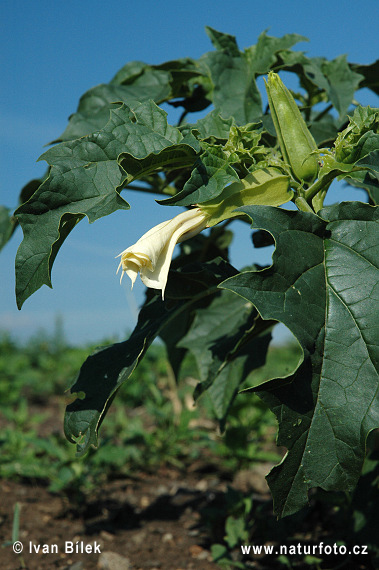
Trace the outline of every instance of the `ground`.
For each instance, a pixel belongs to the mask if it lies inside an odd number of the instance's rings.
[[[218,493],[225,491],[227,483],[213,473],[203,474],[200,466],[185,476],[174,469],[162,469],[155,474],[138,473],[133,479],[119,480],[108,483],[96,497],[90,499],[81,507],[73,509],[68,499],[50,494],[43,486],[9,481],[1,481],[1,496],[0,543],[11,540],[14,505],[19,502],[21,507],[19,540],[25,545],[22,559],[14,553],[10,545],[3,548],[1,554],[1,568],[8,569],[22,568],[22,562],[29,569],[72,568],[89,570],[97,568],[118,568],[129,567],[138,570],[159,568],[168,570],[191,569],[207,570],[218,567],[212,562],[206,530],[201,520],[200,511],[215,500]],[[65,541],[99,545],[102,554],[65,553]],[[36,544],[58,545],[58,553],[29,553],[29,541]],[[112,567],[106,560],[111,560],[110,552],[120,554],[125,560],[118,559]]]
[[[52,569],[91,570],[209,570],[221,567],[212,561],[211,542],[221,542],[225,532],[224,520],[209,517],[210,511],[219,512],[229,484],[242,491],[249,490],[258,509],[267,509],[267,520],[272,516],[270,496],[262,474],[269,467],[262,465],[256,470],[239,471],[232,481],[229,474],[218,470],[216,465],[199,460],[185,473],[174,468],[161,468],[155,473],[136,473],[133,477],[106,482],[95,495],[88,496],[81,503],[64,496],[50,493],[43,484],[1,480],[0,531],[0,557],[2,570],[48,570]],[[289,567],[299,569],[343,568],[343,570],[374,570],[368,556],[339,560],[335,557],[329,557],[320,565],[299,560],[291,567],[276,557],[251,556],[246,567],[261,570],[279,569]],[[296,543],[308,544],[325,543],[333,536],[333,526],[321,522],[325,513],[316,509],[310,517],[304,519],[302,528],[293,535],[290,523],[288,529]],[[12,551],[12,527],[16,502],[21,505],[18,540],[23,543],[24,550],[21,556]],[[80,549],[92,545],[98,552],[86,553]],[[74,552],[65,552],[66,541],[74,548]],[[44,545],[48,545],[49,553],[42,553]],[[57,545],[57,552],[52,552],[52,545]]]

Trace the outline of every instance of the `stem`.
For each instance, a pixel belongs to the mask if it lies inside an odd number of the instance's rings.
[[[329,184],[325,184],[327,185],[321,190],[319,192],[313,199],[312,201],[312,205],[316,213],[322,209],[325,197],[328,190],[330,186],[331,182]]]
[[[182,122],[188,113],[188,110],[184,109],[181,115],[177,124],[177,126],[180,126]]]
[[[299,210],[306,212],[309,212],[314,213],[313,209],[311,207],[303,196],[300,196],[295,199],[295,203]]]
[[[161,192],[151,187],[147,187],[137,186],[132,184],[128,184],[124,189],[134,190],[146,192],[151,193],[161,194]]]
[[[319,179],[304,192],[304,199],[309,203],[317,193],[327,185],[330,185],[333,179],[337,177],[342,172],[338,172],[332,170],[323,176]]]
[[[303,190],[303,184],[298,182],[291,176],[290,183],[291,188],[297,191],[298,192]]]
[[[328,106],[315,117],[314,122],[321,120],[332,108],[333,110],[333,104],[331,104]]]
[[[131,184],[129,184],[122,189],[127,189],[140,191],[148,193],[156,194],[160,195],[164,194],[165,195],[171,195],[169,196],[175,195],[175,190],[173,189],[172,188],[172,192],[164,191],[166,189],[170,186],[166,186],[163,190],[157,189],[153,187],[147,187],[139,186]]]

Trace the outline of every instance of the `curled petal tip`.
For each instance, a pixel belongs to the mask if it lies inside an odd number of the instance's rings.
[[[122,256],[117,272],[122,268],[120,283],[125,271],[131,279],[133,285],[138,272],[144,284],[149,287],[162,290],[162,298],[163,300],[170,265],[175,245],[180,242],[190,238],[206,228],[207,217],[199,208],[193,208],[182,213],[169,220],[154,227],[145,234],[133,245],[122,252],[117,257]]]

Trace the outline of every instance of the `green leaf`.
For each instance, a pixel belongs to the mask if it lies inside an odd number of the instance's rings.
[[[214,147],[203,153],[197,161],[189,179],[185,184],[183,190],[174,196],[157,202],[163,205],[173,205],[186,206],[201,203],[209,200],[220,195],[226,185],[239,180],[238,176],[236,172],[229,163],[227,155],[220,148]]]
[[[375,176],[378,181],[379,179],[379,150],[378,145],[375,151],[369,153],[362,158],[356,163],[356,167],[363,167],[369,169],[371,174]]]
[[[0,205],[0,251],[4,247],[11,237],[15,229],[17,224],[16,220],[11,213],[10,209]]]
[[[226,53],[229,55],[238,57],[240,55],[240,51],[237,44],[235,36],[230,35],[216,30],[208,26],[207,25],[205,29],[208,36],[211,40],[213,46],[218,50]]]
[[[108,121],[112,104],[122,102],[130,106],[136,103],[151,100],[159,104],[177,97],[191,97],[196,87],[191,84],[196,78],[200,81],[203,75],[201,68],[197,65],[196,61],[189,58],[168,62],[155,67],[139,61],[133,61],[128,63],[119,70],[109,84],[101,84],[89,90],[81,97],[77,111],[70,116],[68,125],[63,134],[55,142],[72,140],[94,132],[103,128]],[[205,107],[211,102],[207,101]],[[204,108],[204,102],[200,108]]]
[[[362,158],[371,152],[379,149],[379,109],[358,106],[350,118],[348,126],[339,134],[335,142],[335,147],[336,159],[341,162],[353,163]]]
[[[225,539],[230,549],[232,549],[244,543],[249,543],[249,529],[247,525],[246,520],[244,516],[235,516],[231,515],[227,517],[225,524]]]
[[[224,545],[218,544],[216,543],[211,545],[211,552],[213,560],[221,568],[225,568],[225,570],[230,570],[231,568],[235,568],[244,570],[246,567],[243,562],[236,561],[232,559],[231,555],[228,550],[228,548]]]
[[[170,73],[170,82],[171,90],[170,99],[181,97],[185,97],[186,102],[183,106],[189,111],[201,110],[210,104],[210,100],[206,101],[201,95],[205,94],[198,88],[202,87],[203,80],[207,81],[200,66],[196,60],[188,57],[170,61],[157,65],[153,66],[154,70],[165,71]],[[177,101],[173,106],[176,106]]]
[[[287,34],[280,38],[272,37],[263,32],[259,37],[257,44],[246,49],[248,56],[252,63],[255,73],[260,75],[265,74],[277,63],[278,58],[281,58],[281,54],[297,43],[302,41],[309,42],[307,37],[296,34]]]
[[[240,337],[241,330],[250,328],[253,324],[256,314],[251,304],[227,291],[215,299],[207,309],[198,311],[193,324],[187,335],[183,337],[178,346],[188,348],[193,354],[196,361],[201,381],[205,382],[208,377],[210,368],[217,358],[218,368],[224,360],[228,352],[233,348]],[[247,325],[248,318],[251,319]],[[230,348],[225,349],[226,345]]]
[[[83,95],[80,99],[77,111],[70,116],[69,123],[65,130],[59,138],[53,142],[69,141],[95,132],[103,128],[107,123],[110,117],[110,112],[112,108],[112,104],[122,102],[131,105],[136,102],[141,102],[149,100],[154,100],[158,104],[168,99],[171,91],[170,84],[170,76],[169,72],[159,71],[149,68],[142,75],[138,75],[132,83],[127,85],[120,85],[115,82],[108,84],[102,84],[92,88]]]
[[[200,58],[199,63],[208,71],[212,84],[212,92],[207,95],[212,98],[216,111],[225,119],[233,117],[237,124],[243,124],[253,122],[261,117],[262,111],[261,97],[255,82],[255,72],[247,57],[244,53],[232,54],[222,51],[214,51],[206,54]]]
[[[193,297],[200,294],[206,287],[215,286],[227,276],[231,276],[237,273],[220,255],[225,253],[218,247],[218,242],[227,239],[225,235],[227,232],[223,230],[219,232],[214,230],[207,236],[199,235],[182,244],[182,249],[188,250],[190,247],[192,251],[187,251],[173,260],[171,267],[180,269],[175,271],[171,269],[169,281],[166,288],[165,295],[166,299],[189,300]],[[188,306],[169,322],[160,333],[160,337],[165,343],[168,357],[175,376],[179,373],[184,355],[188,351],[177,343],[185,336],[191,325],[194,317],[193,307],[188,302]],[[206,307],[210,302],[210,298],[206,298],[197,306]],[[179,268],[182,262],[186,263],[185,270]],[[206,266],[198,261],[204,261],[204,257],[208,260]],[[196,261],[191,263],[193,257]]]
[[[344,177],[344,180],[353,186],[365,189],[368,193],[372,203],[378,205],[379,203],[379,182],[377,177],[372,175],[369,171],[357,171],[359,172],[354,172]]]
[[[250,303],[224,290],[221,295],[215,298],[207,308],[198,310],[191,327],[186,335],[176,345],[191,351],[196,361],[199,372],[201,382],[196,389],[194,397],[198,397],[206,391],[210,397],[216,416],[223,426],[230,407],[241,385],[252,371],[265,363],[266,353],[272,335],[268,334],[261,335],[261,330],[257,325],[257,314]],[[265,325],[269,327],[271,323]]]
[[[379,133],[379,110],[374,108],[358,106],[351,117],[348,125],[338,136],[335,142],[335,157],[328,155],[324,156],[324,170],[326,173],[334,169],[339,170],[341,174],[346,173],[344,179],[352,185],[366,189],[374,203],[378,203],[379,181],[378,173]]]
[[[228,262],[221,258],[217,258],[204,262],[188,262],[187,256],[180,257],[175,259],[172,265],[176,265],[177,260],[186,263],[185,267],[180,268],[173,271],[171,270],[169,274],[170,277],[165,290],[165,298],[173,300],[189,300],[199,295],[206,289],[212,287],[216,287],[220,282],[226,278],[236,274],[237,272]]]
[[[166,299],[190,299],[194,296],[200,294],[205,287],[215,286],[227,276],[231,276],[237,273],[223,258],[226,252],[221,249],[222,242],[227,240],[227,230],[216,228],[221,231],[211,230],[209,236],[199,235],[181,245],[184,252],[173,260],[171,267],[179,269],[175,271],[171,269],[170,278],[165,291]],[[182,311],[168,323],[160,333],[160,337],[165,343],[168,357],[175,376],[179,373],[184,356],[187,350],[177,343],[185,336],[193,321],[194,315],[193,307],[189,303],[186,309]],[[198,306],[204,307],[209,305],[210,299],[206,298]],[[186,265],[185,270],[181,269],[180,265],[183,261]],[[206,265],[198,263],[206,260],[214,260],[207,261]],[[191,263],[192,259],[196,260]]]
[[[22,189],[19,196],[19,206],[30,199],[32,195],[36,192],[39,187],[48,177],[49,169],[47,169],[43,177],[39,179],[33,179],[28,182]]]
[[[374,204],[379,204],[379,150],[372,152],[357,162],[355,167],[361,167],[369,169],[350,173],[348,177],[344,179],[351,184],[366,189],[370,197]]]
[[[0,206],[0,251],[10,239],[19,225],[18,221],[12,210],[4,206]],[[19,204],[22,204],[29,199],[47,177],[47,173],[40,179],[34,179],[28,182],[21,190],[18,200]]]
[[[203,65],[207,66],[213,86],[213,90],[211,94],[213,103],[216,110],[223,118],[233,117],[237,124],[244,124],[258,120],[262,114],[262,108],[261,97],[255,81],[255,71],[245,55],[241,53],[238,57],[219,51],[206,53],[200,60]]]
[[[135,60],[127,63],[117,72],[110,82],[111,84],[120,85],[125,85],[132,84],[135,80],[143,75],[147,70],[147,72],[152,69],[151,66],[141,61]]]
[[[221,430],[224,430],[227,417],[231,406],[241,387],[253,372],[265,364],[268,347],[271,340],[271,334],[267,333],[247,340],[247,335],[243,338],[244,342],[241,348],[237,348],[235,354],[227,355],[224,363],[220,364],[216,371],[214,362],[206,383],[198,385],[194,395],[198,397],[206,391],[211,401],[215,415],[219,422]]]
[[[316,142],[316,143],[319,148],[327,147],[331,147],[335,140],[338,133],[338,127],[335,118],[330,115],[331,114],[326,114],[322,119],[318,120],[314,120],[310,125],[309,129]]]
[[[370,89],[379,95],[379,60],[376,61],[368,65],[350,64],[350,67],[356,72],[364,77],[363,81],[361,82],[359,87],[362,88],[366,87]]]
[[[330,100],[338,112],[340,119],[344,120],[349,107],[353,101],[355,92],[359,88],[364,77],[360,74],[352,70],[346,59],[345,55],[338,57],[331,61],[320,57],[308,58],[303,54],[289,52],[281,55],[283,59],[282,69],[291,69],[300,75],[302,84],[312,96],[321,101]],[[322,93],[318,92],[313,87],[317,87]],[[323,98],[322,92],[326,93]],[[317,99],[313,101],[316,103]]]
[[[229,136],[230,129],[234,122],[233,118],[225,119],[221,117],[219,113],[215,109],[209,113],[203,118],[198,120],[194,125],[191,125],[192,128],[198,132],[199,136],[203,141],[212,137],[219,140],[227,140]]]
[[[193,287],[188,290],[188,285],[175,279],[176,273],[168,278],[167,301],[162,301],[159,295],[151,294],[140,312],[136,327],[128,340],[97,351],[85,361],[70,392],[78,398],[67,407],[64,426],[66,436],[69,441],[77,443],[77,450],[80,455],[88,451],[90,446],[97,446],[98,430],[118,389],[131,375],[150,344],[164,329],[168,325],[189,309],[195,310],[197,306],[203,306],[204,300],[218,293],[216,286],[226,277],[234,274],[235,270],[225,262],[215,260],[209,264],[204,264],[199,272],[198,268],[193,271],[187,269],[188,274],[192,276]],[[175,299],[169,296],[169,284],[176,293]]]
[[[272,266],[261,271],[243,273],[221,284],[254,304],[263,319],[272,319],[283,322],[300,341],[305,359],[290,378],[272,380],[255,389],[275,413],[279,422],[278,444],[289,448],[286,457],[268,476],[277,515],[285,516],[295,512],[306,504],[308,490],[313,487],[348,491],[354,488],[360,473],[365,453],[366,439],[370,431],[379,426],[378,374],[379,358],[377,314],[379,285],[378,210],[368,205],[352,202],[325,208],[318,217],[310,213],[286,211],[268,207],[251,207],[242,209],[253,219],[253,227],[265,229],[273,235],[276,243]]]
[[[328,84],[327,80],[323,73],[322,67],[326,59],[318,57],[308,58],[303,52],[283,51],[279,55],[278,70],[292,71],[298,75],[300,79],[300,82],[308,92],[313,92],[315,87],[320,89],[326,91]]]
[[[77,443],[77,450],[79,455],[84,454],[92,446],[97,447],[97,431],[117,390],[131,375],[145,351],[157,334],[162,323],[170,317],[170,312],[159,298],[155,296],[141,311],[136,329],[128,340],[100,350],[88,358],[82,366],[79,375],[71,389],[71,393],[78,398],[67,406],[64,424],[66,438],[73,443]]]
[[[16,257],[16,294],[18,307],[44,283],[51,287],[51,268],[58,250],[72,228],[85,216],[92,222],[119,209],[129,209],[129,205],[119,194],[120,190],[133,179],[159,167],[172,167],[178,162],[192,164],[199,149],[198,142],[191,135],[184,139],[179,130],[167,124],[166,113],[150,101],[138,105],[132,109],[124,105],[112,111],[110,120],[104,129],[82,138],[55,146],[42,155],[41,159],[45,159],[51,166],[49,176],[26,203],[20,206],[15,213],[23,229],[24,238]]]
[[[340,117],[345,117],[349,107],[353,101],[354,95],[364,77],[352,70],[347,62],[346,56],[342,55],[331,61],[324,62],[323,71],[328,81],[327,93],[330,100],[339,113]]]
[[[281,61],[278,69],[289,70],[299,74],[301,86],[305,88],[309,96],[308,105],[310,101],[312,105],[321,102],[331,101],[331,102],[339,113],[340,120],[344,120],[349,107],[352,104],[356,90],[364,86],[364,77],[357,66],[348,63],[345,56],[340,56],[331,61],[321,57],[308,58],[304,53],[298,52],[284,51],[279,54]]]
[[[340,133],[335,141],[333,151],[327,151],[321,155],[322,161],[322,166],[319,171],[319,178],[310,189],[306,191],[305,196],[310,195],[315,196],[315,192],[323,189],[337,176],[346,180],[352,185],[367,189],[374,204],[377,200],[378,184],[378,166],[379,140],[379,114],[378,109],[358,106],[350,120],[348,126]]]
[[[274,65],[280,55],[281,51],[286,50],[298,41],[308,40],[296,34],[288,34],[279,39],[268,36],[264,33],[260,35],[257,44],[248,48],[241,52],[238,47],[233,36],[226,35],[209,28],[208,33],[218,51],[206,53],[199,61],[199,65],[207,69],[211,80],[213,89],[208,93],[208,97],[212,99],[216,111],[225,119],[233,117],[237,125],[242,125],[259,120],[262,114],[262,106],[261,97],[255,81],[257,76],[268,72],[271,66]]]

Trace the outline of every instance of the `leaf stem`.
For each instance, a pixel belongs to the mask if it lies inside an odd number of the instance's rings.
[[[151,193],[155,193],[159,194],[162,193],[153,188],[149,187],[144,187],[131,184],[127,184],[123,189],[127,189],[141,191]]]
[[[341,172],[333,170],[316,180],[304,193],[304,198],[308,204],[309,204],[316,194],[326,186],[331,184],[332,180],[338,176]]]
[[[326,184],[324,188],[318,192],[318,194],[314,197],[312,201],[312,205],[316,213],[322,209],[323,207],[324,200],[327,192],[330,186],[332,181],[328,184]]]
[[[318,179],[306,190],[302,194],[308,204],[310,204],[313,198],[322,190],[326,193],[332,181],[336,178],[341,175],[346,176],[352,172],[356,172],[362,170],[367,170],[368,168],[364,166],[355,166],[350,170],[342,170],[338,168],[338,165],[335,167]]]
[[[153,187],[149,187],[139,186],[131,184],[127,184],[123,189],[126,189],[140,191],[148,193],[156,194],[161,195],[174,195],[175,191],[172,188],[172,193],[167,191],[165,193],[164,189],[169,187],[167,186],[162,190]]]
[[[332,108],[333,110],[333,104],[331,104],[328,106],[322,111],[314,118],[314,122],[321,120]]]

